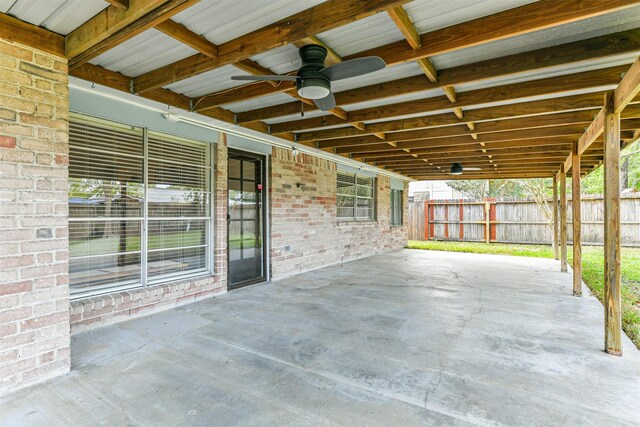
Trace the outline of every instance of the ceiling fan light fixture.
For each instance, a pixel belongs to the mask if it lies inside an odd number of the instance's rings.
[[[453,163],[450,171],[451,175],[462,175],[463,171],[463,168],[461,163]]]
[[[328,96],[330,92],[330,84],[327,80],[320,78],[309,78],[307,79],[302,79],[298,81],[298,95],[306,99],[322,99]]]

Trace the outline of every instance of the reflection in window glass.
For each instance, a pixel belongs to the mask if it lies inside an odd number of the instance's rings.
[[[375,218],[375,178],[363,176],[343,171],[338,171],[337,178],[337,216],[339,220],[371,220]]]
[[[211,173],[209,144],[196,143],[152,133],[147,138],[148,159],[144,159],[145,141],[143,129],[74,115],[70,121],[69,210],[70,286],[75,295],[106,291],[110,289],[146,285],[145,278],[158,280],[171,274],[190,272],[207,269],[207,255],[210,241],[211,192],[209,178]],[[148,225],[146,235],[144,231],[145,219]],[[148,172],[145,178],[145,160]]]

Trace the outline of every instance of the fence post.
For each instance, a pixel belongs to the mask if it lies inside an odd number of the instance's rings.
[[[485,226],[485,241],[486,243],[490,243],[490,202],[485,200],[484,210]]]
[[[464,241],[464,226],[463,222],[464,218],[464,199],[460,199],[459,210],[459,237],[460,241]]]
[[[430,206],[429,219],[430,217],[430,234],[431,238],[435,240],[436,235],[435,230],[435,202],[432,202]]]
[[[430,237],[429,232],[429,215],[430,203],[427,199],[424,203],[424,212],[423,210],[424,218],[424,240],[428,241]]]
[[[449,203],[445,201],[444,208],[444,221],[445,219],[444,226],[444,238],[447,239],[449,238],[449,226],[448,222],[449,216]]]

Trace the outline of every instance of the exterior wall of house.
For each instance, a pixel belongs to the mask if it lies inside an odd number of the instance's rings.
[[[68,81],[66,60],[32,48],[0,39],[0,394],[35,383],[68,371],[70,367],[69,301],[68,274],[68,207],[67,194],[68,162]]]
[[[227,228],[226,220],[227,210],[227,152],[226,135],[221,134],[218,144],[215,144],[215,188],[214,225],[215,229],[214,254],[214,274],[185,280],[179,280],[147,287],[84,298],[71,301],[70,320],[72,333],[77,333],[138,317],[223,294],[227,292],[227,281],[226,277],[227,261],[226,238]]]
[[[337,218],[336,196],[337,190],[337,163],[300,153],[294,160],[290,150],[274,148],[270,166],[270,183],[271,271],[273,280],[325,266],[402,248],[407,244],[407,226],[390,226],[390,178],[378,174],[376,181],[376,220],[339,222]],[[407,184],[403,193],[403,218],[407,217]]]

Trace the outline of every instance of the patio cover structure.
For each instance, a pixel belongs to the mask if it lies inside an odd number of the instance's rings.
[[[605,350],[612,354],[621,354],[619,150],[640,137],[640,0],[539,0],[447,2],[424,0],[281,0],[257,5],[253,2],[190,0],[60,0],[42,5],[26,0],[0,1],[0,38],[32,47],[66,60],[71,85],[107,88],[116,93],[164,106],[178,121],[196,115],[202,120],[261,136],[284,148],[361,162],[361,167],[423,180],[464,179],[552,178],[560,188],[560,212],[557,221],[562,269],[567,270],[566,178],[570,172],[573,194],[579,195],[581,177],[603,164],[605,168],[605,279]],[[314,43],[328,48],[328,64],[368,56],[380,56],[388,66],[381,72],[333,83],[337,106],[326,112],[319,111],[309,99],[300,98],[291,82],[260,82],[248,84],[231,80],[232,75],[287,74],[298,70],[298,47]],[[580,197],[573,197],[574,237],[574,295],[581,295]],[[454,161],[480,170],[453,177],[448,173]]]

